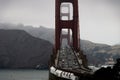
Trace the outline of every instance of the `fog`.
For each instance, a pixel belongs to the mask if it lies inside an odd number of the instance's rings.
[[[120,43],[120,5],[120,0],[79,0],[79,3],[80,23],[81,39],[84,39],[92,41],[98,43],[103,43],[113,45]],[[15,24],[22,23],[26,25],[33,25],[34,27],[38,27],[41,25],[50,28],[55,28],[54,23],[55,25],[55,0],[0,0],[0,22],[3,23],[13,23]]]

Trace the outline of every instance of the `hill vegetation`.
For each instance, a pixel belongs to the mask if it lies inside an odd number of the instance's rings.
[[[27,66],[21,66],[22,67],[29,67],[29,64],[33,65],[32,66],[32,68],[34,63],[34,67],[35,66],[37,62],[43,64],[47,65],[48,63],[49,57],[52,52],[52,48],[54,43],[54,29],[51,29],[47,28],[40,26],[42,27],[37,28],[30,26],[25,26],[21,24],[16,25],[12,24],[6,24],[0,23],[0,29],[3,29],[1,31],[5,33],[0,33],[0,39],[4,39],[2,40],[0,40],[1,45],[2,44],[1,46],[7,45],[10,46],[11,50],[15,50],[19,52],[20,53],[10,52],[10,54],[19,55],[20,57],[12,58],[12,59],[16,61],[16,63],[19,63],[19,66],[21,65],[20,64],[24,64]],[[86,40],[81,40],[81,48],[87,56],[89,64],[97,65],[100,64],[104,64],[108,59],[112,57],[114,60],[115,62],[115,59],[120,57],[120,47],[119,43],[118,45],[111,46],[106,44],[102,44],[94,43],[90,41]],[[16,60],[22,59],[21,58],[22,55],[20,56],[20,54],[23,54],[26,56],[28,55],[32,55],[31,57],[39,58],[39,61],[33,59],[33,63],[31,60],[31,63],[28,63],[29,60],[26,60],[27,58],[24,57],[23,56],[23,61],[24,59],[25,58],[25,61],[27,61],[23,63]],[[0,50],[0,54],[8,54],[8,52],[4,52],[9,50],[2,49],[5,47],[1,47]],[[9,62],[8,57],[5,57],[6,61],[7,59],[8,61],[4,62],[4,63],[5,67],[8,62]],[[5,39],[7,43],[5,43],[1,42],[1,41],[5,41]],[[4,61],[4,58],[1,58],[0,59]],[[15,38],[16,40],[16,41],[14,40]],[[15,43],[14,44],[14,45],[11,44]],[[27,49],[28,51],[28,52],[26,51]],[[47,60],[42,60],[45,59]],[[13,65],[15,64],[10,64]],[[1,38],[2,37],[4,38]],[[21,52],[22,51],[24,52]],[[36,54],[33,54],[34,53]]]
[[[50,54],[52,53],[52,47],[53,45],[49,42],[45,40],[37,38],[34,37],[30,35],[26,32],[21,30],[0,30],[0,68],[34,68],[38,66],[39,64],[40,68],[44,69],[48,67],[48,62],[50,58]]]

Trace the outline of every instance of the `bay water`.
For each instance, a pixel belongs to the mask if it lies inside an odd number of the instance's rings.
[[[49,74],[48,70],[23,70],[19,69],[21,70],[0,70],[0,80],[48,80],[48,72]]]

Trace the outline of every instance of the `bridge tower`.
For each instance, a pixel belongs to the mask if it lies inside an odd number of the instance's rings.
[[[76,52],[80,51],[80,42],[79,27],[79,22],[78,7],[78,0],[56,0],[55,11],[56,12],[55,15],[55,53],[59,50],[60,50],[61,45],[62,41],[63,38],[67,38],[69,46],[70,44],[70,29],[72,32],[72,41],[71,43],[73,44],[71,44],[75,51],[78,51]],[[65,36],[62,32],[63,29],[67,29],[68,30],[68,34],[66,35]],[[63,8],[66,8],[66,12],[64,9]],[[71,8],[72,12],[70,10]],[[63,10],[62,12],[62,8]]]
[[[82,50],[80,48],[80,36],[79,23],[78,0],[55,0],[55,46],[53,54],[51,55],[50,66],[49,76],[49,80],[64,80],[68,79],[68,77],[70,78],[69,72],[71,75],[71,73],[76,76],[76,79],[78,79],[80,75],[80,77],[81,79],[85,77],[86,75],[86,73],[90,73],[91,72],[88,68],[87,62],[86,55],[84,55]],[[61,49],[62,43],[62,39],[64,39],[65,37],[68,41],[68,45],[72,46],[70,47],[66,47]],[[62,32],[64,29],[68,31],[67,34]],[[72,33],[72,37],[71,35],[70,33]]]
[[[60,15],[61,21],[62,19],[65,20],[70,20],[70,12],[71,8],[70,10],[70,4],[61,4],[61,8]],[[65,34],[61,32],[61,44],[60,44],[62,47],[62,41],[63,39],[67,39],[67,43],[70,47],[71,44],[70,39],[70,29],[65,29],[67,30],[67,34]],[[67,12],[64,12],[64,8],[67,8]],[[63,18],[66,17],[66,19]],[[62,9],[63,9],[63,10],[62,11]]]

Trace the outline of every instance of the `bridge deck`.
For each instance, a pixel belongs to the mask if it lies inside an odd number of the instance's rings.
[[[60,50],[59,53],[58,62],[58,66],[64,69],[76,69],[80,68],[80,66],[76,57],[75,54],[71,48],[64,48]]]

